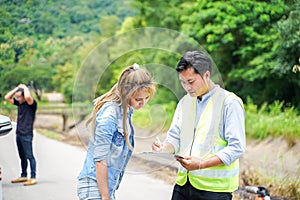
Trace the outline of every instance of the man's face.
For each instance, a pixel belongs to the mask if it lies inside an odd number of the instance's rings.
[[[22,92],[16,92],[15,95],[16,100],[20,102],[21,103],[23,103],[25,100],[24,96],[22,96]]]
[[[208,89],[207,78],[203,79],[200,74],[195,73],[194,68],[191,67],[179,73],[179,80],[180,80],[183,87],[187,93],[189,93],[190,96],[195,97],[199,96],[200,97],[204,94],[205,94],[209,91]],[[205,77],[206,75],[207,71],[204,75]]]

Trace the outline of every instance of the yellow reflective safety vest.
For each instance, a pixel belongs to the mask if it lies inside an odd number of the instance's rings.
[[[211,96],[201,115],[197,125],[195,125],[196,113],[196,104],[197,98],[189,95],[184,96],[181,101],[181,124],[178,124],[181,130],[180,137],[180,146],[179,153],[180,155],[197,157],[204,160],[214,156],[216,152],[227,146],[227,142],[221,138],[219,133],[221,122],[224,103],[225,100],[228,95],[235,95],[219,87],[214,90],[216,90]],[[180,165],[179,166],[176,183],[181,186],[187,182],[188,177],[191,185],[197,189],[202,190],[216,192],[232,192],[238,188],[239,176],[239,161],[237,160],[227,166],[224,164],[222,165],[199,170],[188,171]],[[236,97],[240,102],[242,100],[236,96]]]

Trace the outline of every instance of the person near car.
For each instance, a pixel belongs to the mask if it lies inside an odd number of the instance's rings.
[[[16,142],[19,156],[21,163],[21,176],[11,181],[13,183],[24,183],[25,186],[33,185],[37,183],[36,176],[36,160],[33,153],[33,131],[34,123],[37,107],[37,103],[33,97],[32,97],[29,89],[26,85],[21,83],[16,87],[10,91],[5,95],[5,100],[18,107],[17,117],[16,136]],[[28,160],[30,165],[30,177],[27,173],[28,164]]]

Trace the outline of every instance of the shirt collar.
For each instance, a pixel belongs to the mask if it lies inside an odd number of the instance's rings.
[[[202,99],[199,99],[197,96],[197,100],[201,102],[202,101],[206,101],[207,100],[216,92],[217,88],[221,87],[218,85],[217,84],[214,88],[207,93],[203,95],[202,94]]]

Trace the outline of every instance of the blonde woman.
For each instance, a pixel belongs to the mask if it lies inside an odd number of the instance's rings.
[[[114,200],[116,191],[121,181],[127,164],[131,156],[134,145],[134,131],[131,120],[134,109],[140,109],[152,98],[156,90],[156,86],[147,70],[141,68],[136,64],[126,68],[122,73],[117,83],[106,93],[95,100],[95,105],[92,118],[87,123],[91,123],[94,131],[93,136],[89,142],[86,158],[81,172],[78,178],[78,196],[80,200],[88,199],[107,200]]]

